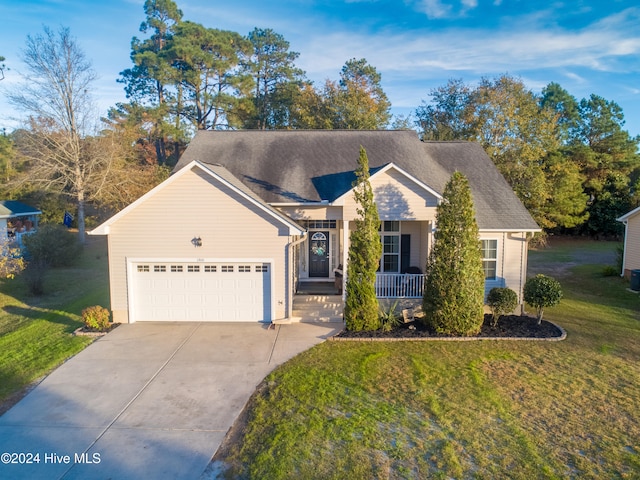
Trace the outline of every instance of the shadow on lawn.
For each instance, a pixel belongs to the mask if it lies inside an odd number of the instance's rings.
[[[3,307],[3,310],[9,314],[19,316],[33,320],[43,320],[62,325],[68,327],[64,330],[68,333],[72,333],[79,325],[79,321],[69,314],[62,312],[39,308],[34,307],[30,308],[25,308],[12,305]]]

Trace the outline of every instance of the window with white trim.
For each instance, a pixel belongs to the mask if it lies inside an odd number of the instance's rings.
[[[488,240],[481,240],[482,259],[483,269],[484,270],[485,280],[495,280],[497,276],[497,240],[493,239]]]
[[[384,273],[400,273],[400,221],[384,221],[381,225],[382,257],[380,271]]]
[[[302,220],[298,222],[304,226],[308,229],[336,229],[336,220]]]

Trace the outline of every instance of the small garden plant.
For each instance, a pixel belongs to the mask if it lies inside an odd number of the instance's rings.
[[[557,305],[560,301],[563,295],[560,283],[553,278],[543,274],[539,274],[534,277],[527,280],[524,287],[524,300],[537,310],[537,320],[539,325],[542,321],[543,311],[544,308]]]
[[[500,316],[505,315],[511,312],[516,308],[518,301],[516,292],[508,288],[495,287],[490,290],[487,299],[487,304],[490,308],[492,313],[492,326],[496,327]]]
[[[95,306],[87,307],[82,312],[82,317],[86,328],[102,332],[108,331],[111,326],[110,313],[106,308],[97,305]]]
[[[385,332],[389,332],[400,325],[400,315],[396,312],[399,301],[395,301],[387,310],[380,310],[379,314],[380,330]]]

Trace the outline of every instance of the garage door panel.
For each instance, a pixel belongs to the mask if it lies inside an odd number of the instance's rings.
[[[166,263],[137,262],[133,266],[131,310],[134,321],[271,321],[271,295],[269,267],[262,263],[258,264],[225,262],[198,265],[176,262]]]

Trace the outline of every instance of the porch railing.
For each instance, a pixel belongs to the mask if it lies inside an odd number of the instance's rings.
[[[376,282],[375,287],[377,298],[419,298],[423,296],[424,284],[424,274],[383,274],[376,274]]]

